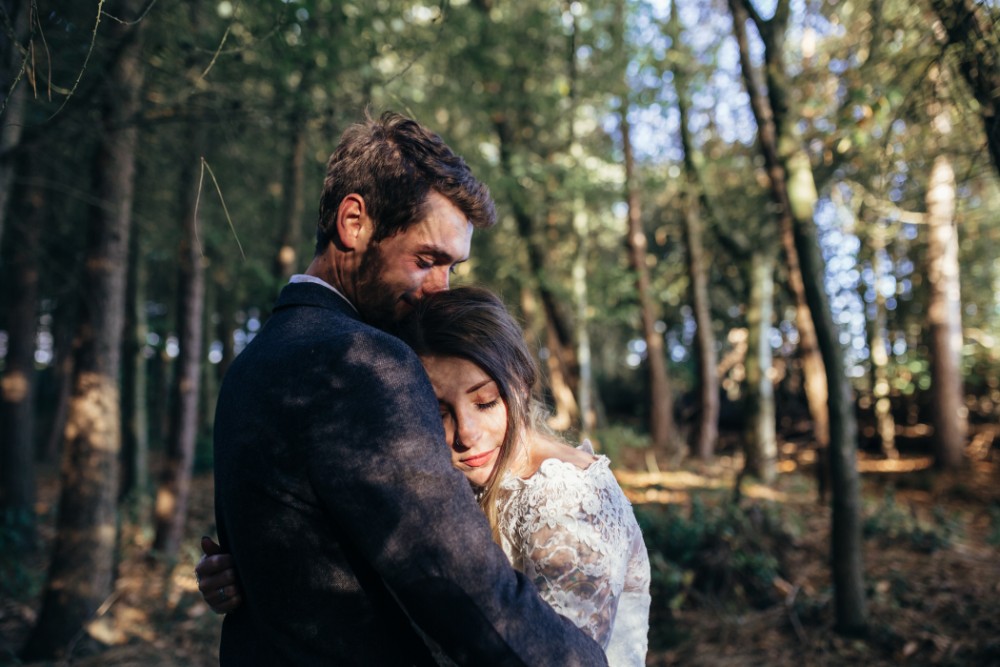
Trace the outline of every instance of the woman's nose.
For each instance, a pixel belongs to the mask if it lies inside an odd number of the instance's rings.
[[[463,449],[470,449],[475,445],[479,437],[479,430],[476,426],[475,420],[469,417],[464,417],[459,416],[458,419],[456,438],[456,446],[460,446]]]

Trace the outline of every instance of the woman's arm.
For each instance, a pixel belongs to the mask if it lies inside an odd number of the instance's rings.
[[[594,470],[582,471],[568,465],[551,466],[541,471],[525,494],[518,498],[510,514],[515,551],[520,555],[525,573],[533,580],[543,599],[592,637],[604,648],[608,646],[625,580],[628,562],[629,522],[634,520],[631,508],[604,461]]]

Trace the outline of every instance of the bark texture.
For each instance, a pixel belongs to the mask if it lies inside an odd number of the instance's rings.
[[[94,171],[98,205],[94,208],[87,239],[84,288],[86,297],[80,319],[79,340],[64,445],[56,540],[38,622],[30,635],[22,656],[26,661],[54,658],[71,652],[76,636],[112,593],[117,532],[117,504],[121,439],[119,381],[121,340],[124,321],[126,279],[138,133],[132,121],[137,111],[142,80],[141,37],[142,22],[130,26],[112,21],[106,30],[120,45],[107,73],[101,142]],[[117,16],[136,16],[139,3],[132,1],[108,7]]]
[[[867,624],[867,605],[864,593],[864,572],[861,547],[860,482],[857,467],[857,428],[852,390],[845,374],[842,351],[823,282],[825,267],[814,222],[804,214],[810,199],[815,193],[812,175],[806,173],[805,153],[791,145],[791,134],[779,135],[776,125],[779,114],[787,128],[792,121],[788,113],[788,87],[782,63],[781,47],[789,13],[789,0],[779,0],[773,19],[764,22],[748,0],[729,0],[743,73],[758,128],[758,138],[770,179],[772,194],[783,233],[790,228],[798,258],[805,301],[813,324],[825,371],[828,398],[829,448],[833,511],[831,551],[837,627],[841,632],[852,634],[865,632]],[[765,44],[767,76],[767,95],[750,60],[745,24],[752,18]],[[786,144],[784,152],[779,151],[779,139]]]

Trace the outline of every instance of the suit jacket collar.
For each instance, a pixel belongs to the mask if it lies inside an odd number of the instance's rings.
[[[324,286],[308,282],[288,283],[280,293],[274,308],[274,313],[285,308],[300,306],[316,307],[335,310],[353,319],[361,321],[360,316],[352,305],[343,297]]]

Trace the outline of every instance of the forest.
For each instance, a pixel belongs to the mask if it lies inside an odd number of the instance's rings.
[[[326,159],[349,124],[390,109],[411,116],[441,135],[491,189],[500,222],[473,237],[472,256],[452,282],[491,287],[518,317],[541,368],[551,427],[574,441],[587,437],[607,456],[643,527],[653,575],[649,665],[1000,664],[1000,112],[1000,5],[992,0],[293,0],[0,0],[0,664],[217,665],[221,619],[203,603],[193,576],[201,535],[214,535],[212,436],[215,398],[228,365],[265,323],[280,287],[311,260]]]

